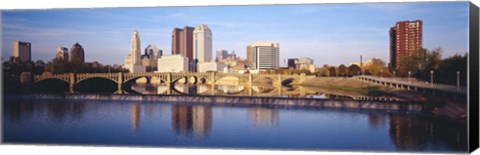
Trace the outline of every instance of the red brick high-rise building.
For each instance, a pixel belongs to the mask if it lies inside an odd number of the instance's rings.
[[[414,21],[403,21],[397,22],[395,26],[390,28],[389,34],[390,36],[390,59],[389,68],[401,71],[400,65],[401,63],[401,58],[409,55],[416,51],[422,50],[422,20],[416,20]]]

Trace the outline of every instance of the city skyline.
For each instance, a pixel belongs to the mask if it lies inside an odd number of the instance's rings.
[[[129,53],[131,30],[138,29],[142,39],[142,51],[148,44],[155,44],[168,55],[171,51],[171,30],[176,27],[187,25],[207,24],[215,33],[213,40],[213,49],[224,49],[235,52],[239,57],[246,58],[245,46],[257,41],[270,41],[282,44],[280,51],[280,67],[286,67],[284,60],[289,58],[304,57],[311,57],[317,66],[328,64],[332,65],[347,64],[353,61],[358,61],[361,54],[366,59],[375,57],[389,63],[389,42],[388,29],[398,21],[409,20],[422,20],[424,24],[424,32],[423,47],[429,49],[440,47],[444,50],[443,57],[467,53],[467,39],[468,28],[467,24],[468,2],[440,2],[436,3],[388,3],[342,4],[295,5],[230,6],[214,7],[175,7],[141,8],[79,9],[55,10],[2,11],[3,50],[3,58],[5,62],[11,56],[11,42],[16,40],[32,42],[32,60],[51,61],[54,57],[56,48],[62,46],[70,47],[74,42],[79,42],[85,50],[85,61],[96,61],[106,64],[122,64],[125,55]],[[94,26],[90,23],[99,23]]]

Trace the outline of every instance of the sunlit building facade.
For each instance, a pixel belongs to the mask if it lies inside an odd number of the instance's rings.
[[[20,59],[20,61],[25,62],[31,61],[31,43],[27,42],[18,41],[14,41],[12,44],[12,57],[15,57]]]
[[[401,62],[402,57],[410,55],[416,51],[422,50],[422,20],[416,20],[414,21],[403,21],[397,22],[395,26],[390,28],[389,32],[390,38],[390,59],[389,66],[391,69],[400,70]]]
[[[247,60],[249,64],[249,68],[253,70],[261,70],[274,69],[279,67],[279,56],[280,58],[279,49],[279,43],[265,42],[256,42],[247,46]]]

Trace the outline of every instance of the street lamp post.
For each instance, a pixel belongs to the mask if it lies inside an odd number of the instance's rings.
[[[408,71],[408,80],[411,84],[411,71]]]
[[[460,88],[460,71],[458,71],[456,72],[457,76],[457,89]]]
[[[379,72],[381,73],[380,76],[382,79],[383,77],[383,69]]]
[[[432,86],[433,84],[433,75],[434,71],[432,69],[430,72],[430,82]]]
[[[394,77],[393,81],[394,80],[395,82],[396,78],[396,71],[393,71]]]

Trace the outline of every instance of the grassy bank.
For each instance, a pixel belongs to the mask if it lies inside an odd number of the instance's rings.
[[[320,78],[316,78],[308,79],[305,81],[299,84],[299,85],[304,86],[316,87],[322,89],[334,91],[339,91],[348,93],[352,93],[356,95],[371,96],[385,96],[389,94],[387,93],[378,86],[377,86],[364,82],[355,79],[347,78],[338,78],[322,77]]]

